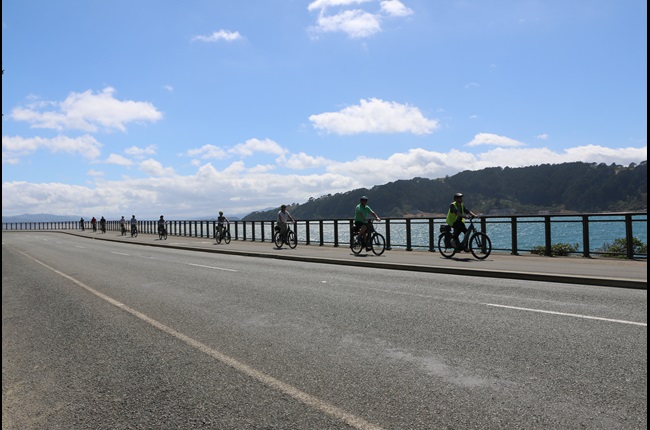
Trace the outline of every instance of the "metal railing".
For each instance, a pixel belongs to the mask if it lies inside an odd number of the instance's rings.
[[[616,239],[625,238],[626,250],[615,254],[629,259],[647,259],[647,253],[640,253],[634,249],[635,240],[647,245],[647,212],[623,212],[618,213],[592,213],[565,215],[550,214],[544,215],[483,216],[479,219],[481,230],[491,237],[494,252],[507,252],[516,256],[523,252],[553,255],[553,245],[567,243],[575,246],[575,251],[570,253],[588,257],[601,254],[613,255],[611,251],[604,252],[601,248],[604,243],[612,244]],[[399,248],[409,251],[420,250],[436,252],[440,226],[446,222],[444,218],[429,217],[425,218],[385,218],[376,226],[385,237],[387,249]],[[324,220],[302,220],[295,222],[293,228],[301,244],[324,246],[350,246],[353,219],[328,219]],[[273,242],[275,221],[247,221],[237,220],[230,223],[231,240]],[[168,236],[178,236],[204,238],[214,238],[215,220],[167,220]],[[79,221],[56,221],[50,222],[2,223],[2,231],[29,230],[77,230],[81,228]],[[157,220],[138,221],[140,233],[158,235]],[[107,221],[107,231],[120,231],[119,221]],[[92,231],[90,222],[85,222],[85,228]]]

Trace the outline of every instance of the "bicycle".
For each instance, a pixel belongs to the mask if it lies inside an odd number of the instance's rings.
[[[125,236],[127,231],[125,225],[121,225],[121,235],[124,236]]]
[[[159,240],[167,240],[167,232],[166,227],[162,226],[158,229],[159,236]]]
[[[468,251],[477,259],[482,260],[486,259],[490,254],[492,250],[491,241],[487,234],[476,228],[473,221],[474,217],[469,217],[469,225],[460,244],[455,248],[451,244],[452,236],[452,228],[446,224],[441,225],[438,246],[440,254],[447,259],[452,258],[458,252],[463,250]]]
[[[281,230],[280,226],[276,225],[275,227],[274,242],[277,248],[282,248],[283,244],[287,244],[292,249],[296,248],[297,244],[297,237],[295,233],[287,223],[286,233],[284,237],[282,237]]]
[[[133,225],[131,227],[131,237],[137,237],[138,235],[138,231],[137,226]]]
[[[102,234],[106,233],[106,227],[105,225],[101,225],[100,230],[101,228],[101,232]]]
[[[217,224],[214,228],[214,236],[217,243],[218,244],[219,244],[223,241],[227,244],[229,244],[231,240],[231,234],[229,230],[229,224],[227,227],[223,225],[221,225],[221,232],[219,232],[219,225]]]
[[[384,236],[376,231],[373,225],[373,221],[369,219],[368,226],[368,230],[365,236],[370,238],[369,243],[365,245],[362,238],[359,234],[359,229],[357,226],[353,226],[350,248],[355,255],[360,254],[366,247],[366,251],[371,250],[375,255],[379,256],[383,254],[386,248],[386,244]]]

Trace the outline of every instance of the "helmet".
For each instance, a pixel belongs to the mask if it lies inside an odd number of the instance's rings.
[[[284,203],[282,206],[281,204],[281,209],[283,209],[287,207]]]
[[[463,197],[463,194],[461,193],[457,193],[454,195],[454,199],[455,198]]]
[[[368,197],[364,195],[364,197],[363,195],[360,199],[360,201],[367,201],[368,199]]]
[[[219,211],[219,214],[222,215],[223,215],[223,211]]]
[[[162,220],[163,216],[163,215],[161,215],[160,217]]]

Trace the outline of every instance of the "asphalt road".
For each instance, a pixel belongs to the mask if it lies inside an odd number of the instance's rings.
[[[3,429],[344,429],[535,428],[646,429],[647,421],[647,294],[645,290],[391,269],[239,255],[182,249],[181,245],[145,246],[52,233],[3,234]],[[275,254],[299,250],[274,250]],[[152,240],[143,234],[137,240]]]
[[[514,255],[494,252],[485,260],[478,260],[468,253],[461,253],[450,259],[443,258],[438,252],[420,251],[388,250],[380,256],[365,252],[357,256],[353,255],[348,247],[337,247],[299,244],[297,248],[292,250],[287,248],[277,249],[272,242],[233,241],[229,244],[216,244],[213,239],[189,237],[169,236],[167,240],[160,241],[157,235],[141,234],[136,238],[121,236],[118,232],[110,231],[104,234],[90,231],[66,230],[65,233],[96,240],[121,241],[146,246],[161,246],[215,253],[231,253],[237,255],[281,259],[339,265],[347,265],[444,274],[466,275],[507,279],[528,280],[628,288],[647,289],[647,260],[633,260],[602,258],[564,257],[550,257],[530,254]]]

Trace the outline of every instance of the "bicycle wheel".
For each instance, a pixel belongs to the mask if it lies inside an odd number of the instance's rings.
[[[361,252],[364,248],[362,245],[360,238],[357,234],[355,234],[352,239],[350,246],[352,252],[356,255],[360,254]]]
[[[439,251],[442,256],[446,258],[451,258],[455,255],[456,251],[455,248],[454,248],[450,246],[446,246],[445,241],[446,243],[445,238],[446,235],[447,234],[443,233],[439,235],[438,246]]]
[[[294,231],[289,231],[287,235],[288,243],[288,244],[291,249],[295,249],[297,245],[297,237]]]
[[[225,231],[223,235],[223,240],[224,240],[226,244],[229,244],[231,240],[231,235],[229,231]]]
[[[492,248],[491,241],[488,236],[484,233],[480,232],[476,232],[470,239],[469,243],[469,247],[472,254],[476,259],[482,260],[486,258],[490,255]]]
[[[282,248],[283,244],[283,241],[280,232],[276,232],[274,235],[274,242],[277,248]]]
[[[385,250],[385,239],[383,235],[375,232],[372,236],[371,241],[371,248],[373,253],[378,256],[382,255]]]

